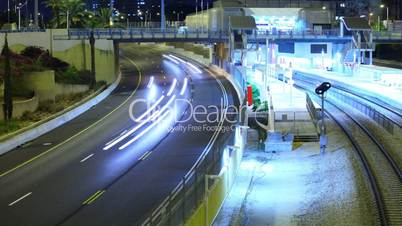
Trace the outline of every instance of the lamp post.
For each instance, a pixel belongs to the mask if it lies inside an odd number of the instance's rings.
[[[315,89],[315,93],[321,97],[321,103],[322,101],[321,110],[321,116],[320,135],[320,153],[323,154],[325,153],[325,149],[327,145],[328,141],[328,139],[326,135],[326,130],[324,118],[325,118],[324,108],[324,104],[325,94],[331,87],[331,84],[328,82],[324,82]]]
[[[384,5],[385,4],[381,4],[380,7],[380,8],[384,9],[382,8],[386,8],[386,28],[388,31],[388,27],[389,15],[389,7]]]
[[[19,3],[17,7],[18,13],[18,30],[22,29],[21,28],[21,9],[25,6],[27,5],[27,1],[26,0],[24,4],[20,3]]]
[[[165,17],[165,4],[164,0],[161,0],[161,29],[164,30],[166,25],[165,22],[166,24]]]
[[[8,0],[7,11],[8,23],[10,23],[10,0]]]
[[[35,0],[34,5],[34,19],[35,27],[38,28],[39,26],[39,20],[38,15],[39,17],[38,10],[38,0]]]
[[[373,14],[374,15],[371,11],[369,14],[369,24],[371,27],[371,22]]]
[[[110,0],[110,10],[111,14],[109,20],[109,25],[112,26],[113,26],[113,20],[114,6],[114,0]]]
[[[67,28],[66,26],[67,30],[69,30],[69,25],[70,27],[69,20],[70,19],[69,16],[70,18],[69,11],[70,10],[67,10],[66,15],[67,19],[66,17],[66,22],[67,26],[66,24]]]

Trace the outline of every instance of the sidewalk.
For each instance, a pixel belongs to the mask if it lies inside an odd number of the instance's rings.
[[[244,155],[240,170],[233,187],[213,225],[217,226],[234,225],[276,225],[280,226],[289,225],[371,225],[375,224],[369,208],[366,188],[360,177],[354,174],[356,165],[351,154],[351,149],[340,131],[330,128],[330,145],[325,155],[319,155],[319,148],[317,143],[305,143],[291,152],[273,153],[267,153],[257,149],[257,145],[255,132],[250,130],[247,149]]]

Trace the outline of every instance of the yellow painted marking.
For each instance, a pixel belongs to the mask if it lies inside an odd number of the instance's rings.
[[[103,194],[106,191],[104,190],[100,190],[98,191],[94,194],[91,196],[81,204],[85,205],[89,205],[90,204]]]
[[[1,178],[28,164],[55,150],[61,146],[65,144],[84,133],[85,132],[94,127],[118,110],[126,104],[134,95],[138,89],[141,83],[142,75],[141,71],[138,65],[127,57],[125,55],[124,57],[132,63],[136,68],[139,74],[139,81],[137,86],[135,89],[125,101],[112,111],[88,127],[78,133],[67,139],[63,142],[44,152],[24,162],[5,172],[0,174],[0,178]]]
[[[105,191],[106,190],[103,190],[99,193],[89,201],[88,200],[87,205],[89,205],[101,196]]]
[[[93,198],[102,191],[100,190],[98,191],[91,196],[86,200],[82,203],[85,204],[86,204]]]

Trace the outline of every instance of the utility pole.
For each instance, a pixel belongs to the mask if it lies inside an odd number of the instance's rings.
[[[165,10],[165,4],[164,0],[161,0],[161,29],[164,30],[166,26]]]
[[[38,15],[39,17],[38,12],[38,0],[35,0],[34,7],[34,17],[35,27],[38,28],[39,26]]]
[[[196,22],[195,20],[196,26],[196,30],[198,30],[198,21],[197,23],[198,19],[198,0],[196,0]]]

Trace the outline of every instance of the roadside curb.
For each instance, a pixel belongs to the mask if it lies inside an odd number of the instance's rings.
[[[58,113],[15,132],[4,136],[0,138],[0,156],[8,152],[21,145],[37,138],[66,123],[72,120],[85,112],[102,101],[112,93],[117,87],[120,82],[121,78],[121,73],[119,73],[117,79],[108,88],[104,89],[104,87],[98,90],[94,93],[85,98],[81,101]]]

